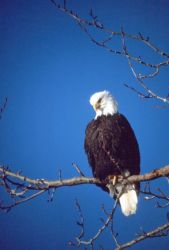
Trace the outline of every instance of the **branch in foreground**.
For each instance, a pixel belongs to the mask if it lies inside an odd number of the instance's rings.
[[[0,169],[0,179],[4,180],[3,179],[8,177],[13,177],[17,179],[26,183],[29,183],[31,186],[32,184],[31,189],[36,190],[46,190],[50,188],[57,188],[65,186],[71,186],[85,184],[102,184],[103,182],[96,178],[83,176],[71,178],[71,179],[52,180],[38,179],[32,179],[28,177],[24,176],[19,173],[14,173],[8,170],[1,166]],[[169,176],[169,165],[167,165],[161,168],[157,169],[156,169],[151,172],[147,173],[143,175],[133,175],[126,178],[127,182],[143,182],[153,180],[161,177],[168,176]]]
[[[160,189],[162,188],[157,188],[158,193],[156,192],[157,193],[152,192],[150,185],[150,182],[146,182],[145,186],[142,192],[141,190],[140,193],[145,194],[143,195],[147,195],[143,198],[146,200],[151,200],[155,198],[159,198],[157,199],[162,200],[166,202],[168,202],[164,205],[160,205],[158,201],[157,206],[159,208],[165,207],[169,205],[169,196],[167,196],[165,192]]]
[[[35,198],[40,195],[47,191],[48,191],[49,195],[49,200],[53,200],[53,196],[54,192],[57,188],[68,186],[72,186],[86,184],[108,184],[108,182],[102,182],[98,179],[92,177],[88,177],[81,175],[81,171],[79,177],[75,177],[70,179],[63,179],[59,178],[59,180],[32,179],[28,177],[21,175],[21,173],[14,173],[5,168],[1,166],[0,169],[0,186],[4,188],[5,191],[12,200],[12,204],[6,205],[5,206],[1,200],[0,209],[3,210],[8,211],[12,208],[20,204],[28,201]],[[141,182],[153,180],[161,177],[165,177],[169,176],[169,165],[162,168],[153,170],[152,172],[141,175],[136,175],[130,176],[122,180],[122,182],[124,185],[129,182],[133,183],[134,182]],[[55,190],[52,193],[51,190]]]
[[[80,247],[81,245],[86,246],[90,246],[92,250],[93,248],[94,250],[94,244],[103,233],[107,227],[111,224],[116,210],[119,198],[118,196],[117,199],[116,199],[113,207],[111,213],[108,213],[106,212],[104,207],[102,207],[102,209],[105,214],[107,218],[106,220],[105,220],[101,218],[102,225],[97,231],[90,239],[86,240],[83,239],[85,235],[85,230],[84,219],[80,205],[76,200],[76,203],[77,209],[79,213],[80,217],[80,221],[77,221],[77,225],[80,227],[81,231],[79,235],[79,236],[76,237],[76,241],[75,243],[71,241],[70,240],[69,245],[74,246]],[[114,232],[111,230],[110,230],[113,235],[114,237]]]
[[[103,224],[92,237],[89,238],[84,240],[86,229],[85,231],[85,226],[84,222],[85,220],[82,212],[81,207],[78,201],[76,201],[76,205],[79,215],[79,219],[81,219],[76,222],[80,229],[80,234],[76,237],[75,238],[76,242],[70,241],[69,242],[69,246],[77,247],[84,246],[84,249],[88,249],[85,247],[90,246],[92,250],[95,249],[94,246],[96,242],[108,227],[110,228],[110,232],[112,236],[112,238],[115,243],[115,250],[120,250],[131,247],[132,246],[146,239],[151,238],[166,236],[168,235],[169,229],[169,223],[167,223],[151,231],[147,232],[144,231],[146,230],[142,230],[141,233],[136,234],[138,237],[132,240],[122,244],[120,244],[116,237],[120,235],[116,233],[115,232],[113,226],[113,220],[114,216],[117,206],[118,202],[118,198],[117,198],[112,209],[111,213],[109,213],[105,210],[104,206],[102,206],[102,210],[108,219],[104,220],[103,218],[100,219]],[[169,218],[169,213],[167,213],[167,218]],[[100,247],[100,249],[105,249],[102,247]],[[163,195],[162,197],[159,198],[163,198]]]
[[[167,236],[169,231],[169,223],[167,223],[161,226],[156,228],[156,229],[146,233],[145,231],[142,235],[141,235],[133,240],[131,240],[131,241],[124,244],[120,245],[116,247],[116,250],[121,250],[132,246],[139,242],[149,238],[156,237]]]
[[[28,201],[35,198],[40,195],[48,191],[49,197],[49,201],[53,201],[53,196],[56,189],[61,187],[78,185],[85,184],[101,184],[101,181],[95,178],[89,177],[85,177],[76,165],[76,170],[80,176],[69,179],[65,179],[59,178],[59,180],[54,180],[34,179],[21,175],[21,173],[14,173],[5,168],[1,166],[0,169],[0,186],[3,187],[6,192],[12,200],[13,202],[6,205],[1,201],[0,205],[0,209],[8,212],[14,207],[20,204]],[[169,229],[169,223],[157,228],[150,232],[146,233],[144,232],[135,239],[124,244],[119,244],[115,233],[113,227],[113,220],[114,214],[119,200],[116,200],[113,208],[111,213],[109,214],[104,210],[107,217],[106,221],[102,220],[101,221],[103,224],[91,238],[87,240],[84,240],[84,222],[83,217],[79,203],[76,203],[80,215],[80,219],[77,223],[81,229],[80,235],[76,237],[76,243],[69,242],[70,245],[79,246],[81,245],[86,246],[90,246],[93,250],[95,242],[105,230],[106,228],[110,227],[110,231],[114,240],[116,245],[116,249],[119,250],[129,247],[147,238],[153,237],[164,236],[168,233]],[[143,175],[136,175],[130,176],[124,179],[124,184],[130,182],[141,182],[150,181],[162,177],[169,177],[169,165],[166,166],[152,171]],[[150,188],[143,190],[151,197],[156,196],[156,198],[161,198],[168,201],[168,196],[164,196],[163,192],[160,189],[160,193],[161,194],[157,195],[151,192]],[[105,181],[105,185],[107,184]]]

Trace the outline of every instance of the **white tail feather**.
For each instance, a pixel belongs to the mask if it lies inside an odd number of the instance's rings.
[[[117,194],[121,194],[120,199],[119,197],[119,202],[121,207],[122,213],[126,216],[128,216],[136,213],[138,200],[137,193],[135,189],[135,185],[133,184],[129,184],[124,188],[122,185],[118,184],[117,183],[115,187],[112,183],[110,183],[106,185],[109,190],[110,196],[112,197],[116,197],[117,195]],[[116,193],[116,196],[115,194]]]
[[[134,214],[136,213],[138,200],[137,194],[135,190],[133,189],[131,190],[126,191],[128,192],[123,193],[119,199],[121,207],[121,209],[123,213],[126,216],[130,216],[128,215]]]

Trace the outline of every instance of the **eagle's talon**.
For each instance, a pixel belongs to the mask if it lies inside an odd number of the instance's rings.
[[[116,186],[117,183],[122,182],[122,180],[125,178],[121,175],[109,175],[108,178],[109,183],[110,183],[114,186]]]

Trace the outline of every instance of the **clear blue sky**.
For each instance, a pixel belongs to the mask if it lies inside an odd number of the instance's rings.
[[[62,176],[66,178],[77,175],[70,163],[76,162],[87,176],[92,176],[83,147],[84,133],[87,123],[93,118],[94,113],[88,102],[90,95],[97,91],[107,89],[115,96],[119,104],[119,111],[125,115],[132,124],[139,142],[141,154],[141,171],[144,173],[168,164],[169,154],[169,109],[160,109],[154,108],[157,102],[139,99],[133,92],[123,86],[123,83],[136,84],[132,74],[125,59],[111,54],[91,43],[71,18],[57,11],[49,0],[7,0],[0,2],[0,102],[3,103],[5,97],[8,97],[8,104],[0,124],[0,164],[9,165],[12,171],[22,170],[24,174],[33,178],[57,179],[59,170],[62,169]],[[47,202],[47,194],[35,200],[17,207],[7,214],[0,212],[0,248],[4,250],[34,250],[38,249],[59,250],[68,249],[67,244],[68,240],[72,240],[78,233],[76,222],[78,215],[75,209],[75,198],[79,199],[86,221],[86,237],[92,236],[97,230],[101,224],[100,219],[103,215],[100,208],[103,203],[109,211],[114,201],[108,195],[96,187],[87,185],[71,188],[65,188],[57,190],[52,203]],[[169,0],[158,1],[152,0],[97,1],[93,0],[80,1],[70,0],[69,3],[72,8],[85,17],[92,6],[99,18],[109,27],[119,31],[121,26],[130,33],[136,33],[140,32],[150,37],[152,41],[167,52],[169,41]],[[138,213],[133,217],[125,218],[118,209],[114,223],[119,234],[119,241],[124,242],[133,238],[140,229],[150,230],[166,222],[166,211],[154,208],[155,202],[150,202],[140,199]],[[148,240],[132,249],[166,249],[169,238]],[[157,90],[163,92],[168,84],[168,74],[162,70],[162,75],[156,80],[152,80],[151,86]],[[105,245],[105,249],[113,249],[113,244],[108,233],[99,240],[99,244]],[[131,43],[137,55],[142,55],[142,50],[138,47],[138,43]],[[151,60],[151,55],[145,51],[144,56]],[[164,186],[160,181],[153,185]]]

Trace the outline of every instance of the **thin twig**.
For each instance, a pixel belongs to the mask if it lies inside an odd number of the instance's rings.
[[[128,61],[129,66],[134,76],[137,80],[138,82],[141,86],[148,94],[149,95],[140,94],[140,92],[135,89],[130,87],[132,89],[136,92],[138,92],[139,96],[146,98],[155,98],[160,100],[164,102],[165,103],[169,104],[169,99],[165,97],[162,97],[158,95],[149,88],[148,87],[143,81],[143,77],[141,74],[137,74],[132,63],[131,58],[127,50],[126,42],[125,41],[125,37],[126,35],[122,27],[121,31],[122,41],[122,47]],[[148,77],[148,75],[145,77],[144,75],[144,78],[149,78]],[[158,71],[159,73],[159,69],[158,67]],[[129,87],[128,85],[125,86]],[[152,75],[149,76],[152,77]],[[154,75],[155,77],[155,74]]]
[[[124,56],[128,59],[128,63],[131,70],[138,83],[142,87],[145,92],[145,94],[133,87],[131,87],[127,84],[126,86],[138,94],[138,96],[148,99],[154,98],[161,101],[165,103],[167,108],[169,104],[169,99],[168,92],[164,97],[158,94],[150,88],[148,86],[143,80],[146,80],[154,78],[159,75],[162,67],[169,66],[169,54],[163,51],[151,42],[149,37],[145,37],[143,34],[139,33],[135,35],[124,32],[124,30],[116,31],[106,27],[98,18],[94,13],[95,12],[91,9],[89,13],[90,20],[83,18],[74,11],[68,8],[66,0],[62,4],[58,4],[55,0],[50,0],[53,5],[60,11],[71,17],[78,24],[81,29],[89,38],[94,44],[98,46],[103,48],[109,52],[116,55]],[[161,62],[155,64],[147,61],[143,59],[139,56],[134,56],[130,51],[130,54],[125,43],[125,39],[137,41],[147,47],[151,50],[160,57]],[[139,65],[139,64],[154,71],[150,73],[146,74],[139,73],[137,74],[134,68],[133,62]],[[122,49],[115,49],[114,47],[113,38],[115,37],[122,38],[123,45]],[[102,40],[98,40],[96,32],[93,32],[93,29],[105,35],[107,37]]]
[[[80,168],[76,163],[72,163],[72,166],[75,168],[79,175],[84,177],[85,176],[81,169]]]
[[[8,99],[6,98],[8,97],[6,97],[3,104],[0,108],[0,121],[2,119],[2,115],[6,108]]]
[[[100,236],[105,230],[108,227],[112,220],[117,207],[118,201],[119,198],[118,197],[115,201],[114,205],[111,212],[108,216],[106,221],[103,221],[102,219],[103,224],[98,230],[91,238],[87,240],[83,240],[81,239],[84,234],[84,224],[81,224],[81,225],[83,229],[82,228],[82,233],[79,235],[82,237],[76,237],[77,243],[78,241],[78,246],[82,245],[86,246],[90,246],[92,250],[93,248],[94,250],[94,243]]]
[[[45,190],[41,190],[38,192],[34,193],[34,194],[20,200],[18,200],[13,203],[8,205],[4,205],[1,203],[0,205],[0,209],[5,210],[7,212],[9,212],[13,207],[17,207],[16,206],[31,200],[37,197],[38,196],[39,196],[45,192],[47,191]]]

